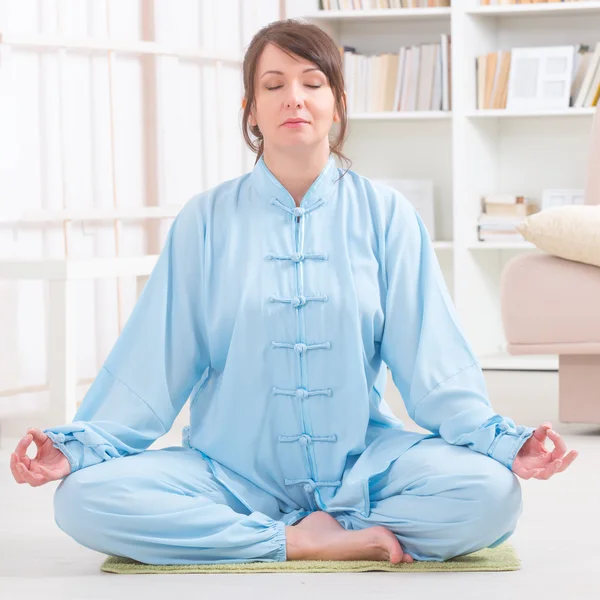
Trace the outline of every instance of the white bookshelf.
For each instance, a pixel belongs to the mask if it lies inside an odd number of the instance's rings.
[[[525,241],[521,242],[493,242],[485,241],[487,242],[478,241],[468,245],[468,250],[481,251],[503,250],[510,251],[537,250],[535,246],[529,242]]]
[[[592,0],[594,1],[559,3],[547,3],[515,5],[505,5],[483,6],[473,5],[466,10],[467,15],[487,18],[510,17],[530,17],[557,16],[562,17],[571,14],[600,14],[600,1]]]
[[[330,33],[339,45],[355,46],[360,53],[397,52],[401,46],[438,41],[441,33],[452,34],[452,112],[374,113],[349,115],[349,135],[345,150],[354,170],[371,178],[429,178],[435,182],[436,252],[468,338],[485,369],[557,370],[557,356],[509,356],[500,315],[500,278],[507,261],[519,253],[538,251],[531,243],[488,243],[478,241],[476,225],[480,210],[480,196],[494,192],[519,192],[540,199],[544,188],[580,188],[584,187],[588,144],[593,108],[530,112],[477,109],[475,58],[484,53],[518,47],[600,42],[600,1],[480,7],[476,0],[454,0],[452,8],[355,11],[318,11],[318,0],[286,0],[286,16],[311,20]]]
[[[381,111],[379,112],[357,113],[350,113],[347,117],[351,120],[357,121],[362,120],[417,120],[451,120],[451,113],[448,111],[413,111],[397,112]]]
[[[562,110],[541,110],[534,112],[521,111],[502,109],[485,109],[470,111],[465,115],[471,119],[488,119],[492,118],[511,119],[534,119],[548,117],[552,118],[559,117],[561,118],[566,117],[591,117],[594,112],[594,108],[589,108],[570,108]]]
[[[363,23],[368,22],[384,22],[392,20],[415,21],[415,20],[424,21],[443,20],[449,22],[451,17],[451,8],[409,8],[411,9],[369,10],[358,11],[354,10],[316,10],[310,13],[300,12],[300,16],[313,21],[359,21]],[[306,6],[310,3],[306,1]]]
[[[504,352],[489,354],[483,354],[479,356],[480,364],[483,369],[488,370],[516,370],[535,371],[558,370],[558,356],[552,356],[519,355],[511,356]]]

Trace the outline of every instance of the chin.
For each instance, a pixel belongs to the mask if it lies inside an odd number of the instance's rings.
[[[293,141],[287,140],[277,144],[278,148],[285,151],[291,152],[296,151],[301,152],[315,147],[319,143],[314,140],[299,139]]]

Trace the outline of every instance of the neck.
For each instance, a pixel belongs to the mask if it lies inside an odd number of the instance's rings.
[[[330,156],[329,146],[327,142],[321,149],[304,154],[296,154],[277,151],[271,151],[265,146],[263,159],[268,169],[287,190],[295,201],[296,206],[300,205],[302,199],[312,184],[324,169]]]

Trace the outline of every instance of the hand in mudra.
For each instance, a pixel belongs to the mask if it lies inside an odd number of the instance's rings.
[[[563,471],[574,461],[578,454],[575,449],[567,453],[567,446],[558,433],[553,430],[551,423],[545,423],[534,431],[533,435],[525,442],[514,460],[512,469],[515,474],[524,479],[532,478],[545,480]],[[546,450],[545,441],[548,436],[555,446],[553,450]]]
[[[25,436],[17,444],[16,451],[11,454],[10,466],[14,479],[19,483],[27,483],[33,487],[40,486],[48,482],[60,479],[66,476],[72,471],[67,458],[61,451],[54,447],[51,438],[39,429],[31,428]],[[28,458],[26,451],[33,440],[38,448],[35,458]]]

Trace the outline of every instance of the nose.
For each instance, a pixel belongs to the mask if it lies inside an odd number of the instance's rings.
[[[302,86],[297,84],[298,83],[294,82],[288,87],[289,92],[285,100],[285,104],[286,108],[301,108],[304,101],[302,91]]]

